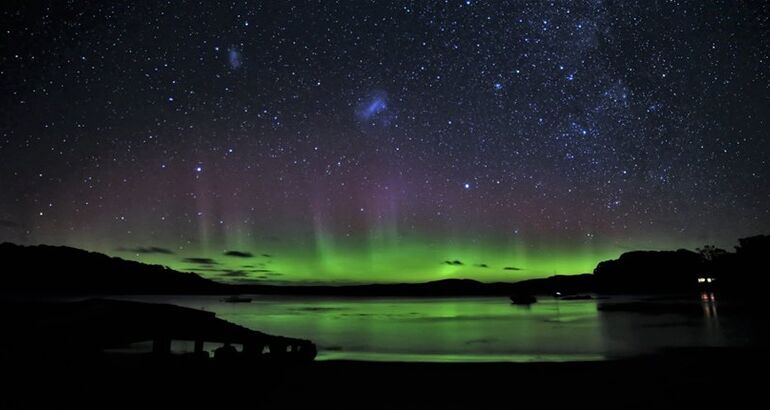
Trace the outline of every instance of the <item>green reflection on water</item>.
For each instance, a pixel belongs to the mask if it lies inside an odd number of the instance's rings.
[[[635,298],[615,297],[611,299],[565,301],[544,297],[530,307],[514,306],[504,297],[450,298],[363,298],[276,296],[253,296],[253,303],[234,304],[222,302],[222,296],[123,296],[132,300],[167,303],[215,312],[220,318],[270,334],[310,339],[319,347],[318,360],[354,360],[452,362],[485,362],[580,361],[639,355],[671,347],[741,346],[751,342],[754,328],[739,316],[717,315],[717,302],[711,300],[647,301],[648,304],[675,302],[685,308],[665,314],[643,314],[632,312],[606,312],[597,310],[597,303],[620,303],[640,300]],[[701,313],[704,302],[709,309]]]
[[[247,327],[273,334],[311,339],[319,346],[319,360],[341,359],[397,361],[438,361],[443,362],[466,361],[482,362],[505,361],[565,361],[602,359],[606,351],[594,301],[558,301],[547,299],[529,307],[512,306],[506,298],[444,298],[410,299],[376,298],[272,297],[258,296],[251,304],[226,304],[213,297],[179,298],[167,302],[214,311],[220,317]]]

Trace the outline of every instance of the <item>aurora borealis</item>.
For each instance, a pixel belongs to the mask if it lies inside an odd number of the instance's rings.
[[[509,281],[552,275],[589,272],[600,261],[633,249],[693,248],[707,243],[731,249],[737,238],[770,232],[770,139],[766,130],[770,111],[770,10],[766,1],[447,1],[191,2],[36,1],[2,5],[0,124],[0,241],[67,245],[171,267],[230,282],[301,283],[413,282],[449,278]]]

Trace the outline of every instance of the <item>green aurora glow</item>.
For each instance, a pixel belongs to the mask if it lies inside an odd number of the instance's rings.
[[[626,250],[613,243],[585,243],[568,246],[527,246],[522,240],[508,243],[485,243],[477,241],[437,240],[410,238],[387,241],[375,235],[364,240],[342,239],[328,235],[320,235],[309,243],[243,243],[227,248],[171,246],[174,254],[117,252],[113,249],[100,250],[110,254],[147,263],[160,264],[182,271],[192,271],[211,279],[230,282],[297,283],[374,283],[419,282],[452,278],[469,278],[487,282],[502,281],[514,281],[560,274],[576,274],[592,272],[598,262],[617,257]],[[226,256],[228,249],[251,253],[249,257]],[[186,258],[210,259],[212,263],[192,262]]]
[[[450,278],[505,281],[592,272],[598,263],[632,250],[668,250],[712,245],[732,251],[736,239],[770,232],[770,164],[767,2],[582,1],[324,2],[324,7],[298,5],[293,2],[236,2],[225,8],[212,1],[182,7],[166,2],[136,2],[140,7],[98,5],[78,13],[66,2],[51,2],[42,16],[36,1],[5,13],[0,171],[0,242],[69,246],[197,273],[210,279],[234,283],[317,284],[422,282]]]

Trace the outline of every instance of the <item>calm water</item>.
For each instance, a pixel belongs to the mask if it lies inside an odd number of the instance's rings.
[[[388,298],[291,297],[255,296],[252,303],[224,303],[221,296],[149,296],[129,298],[133,300],[168,303],[216,312],[217,316],[249,328],[272,334],[309,339],[319,346],[318,360],[339,359],[413,361],[543,361],[594,360],[645,353],[668,347],[711,346],[738,346],[752,343],[749,331],[737,320],[720,315],[718,302],[706,299],[687,301],[693,305],[688,314],[647,314],[597,311],[597,300],[567,301],[545,298],[530,307],[513,306],[505,297],[404,299]]]

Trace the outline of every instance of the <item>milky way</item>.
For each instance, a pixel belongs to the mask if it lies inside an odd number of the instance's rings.
[[[236,2],[48,2],[2,7],[0,182],[0,240],[70,245],[195,272],[226,281],[319,282],[418,281],[453,277],[506,280],[590,271],[597,262],[631,249],[664,249],[712,244],[730,248],[738,237],[770,231],[770,139],[766,128],[770,112],[770,12],[765,1],[607,1],[566,1]]]

